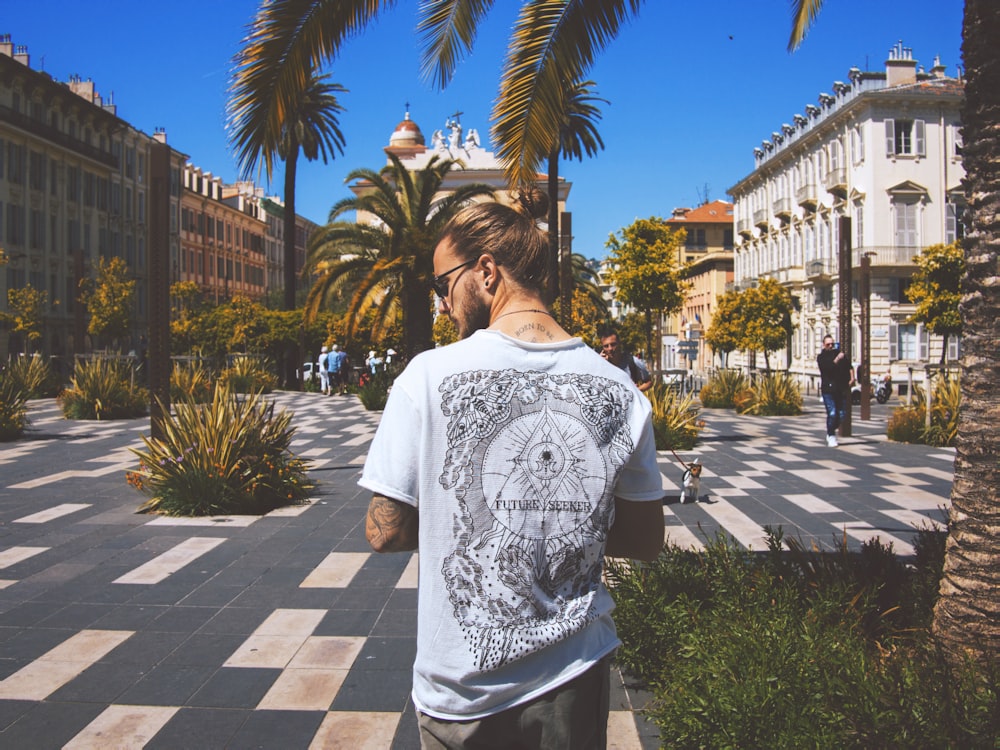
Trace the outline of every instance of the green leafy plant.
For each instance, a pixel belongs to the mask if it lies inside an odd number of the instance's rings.
[[[256,391],[271,393],[277,385],[278,381],[270,362],[262,358],[244,356],[236,358],[230,366],[221,374],[220,381],[226,383],[233,391],[241,393],[250,393]]]
[[[17,377],[12,376],[8,369],[0,371],[0,441],[12,440],[20,436],[28,422],[26,403],[29,395]]]
[[[291,453],[289,447],[295,431],[291,426],[291,413],[284,411],[275,413],[273,404],[266,404],[258,392],[239,399],[226,384],[219,384],[210,403],[201,405],[189,399],[174,405],[174,414],[166,414],[162,421],[163,439],[142,436],[146,449],[133,449],[140,462],[138,470],[126,473],[128,483],[151,497],[139,509],[169,515],[194,516],[229,514],[262,514],[281,506],[303,501],[313,486],[307,478],[305,462]]]
[[[855,553],[840,539],[831,553],[783,537],[780,529],[768,529],[768,552],[750,552],[723,535],[708,543],[703,553],[669,546],[654,563],[643,565],[610,562],[608,579],[616,604],[615,620],[624,645],[618,652],[619,663],[655,695],[647,710],[670,747],[913,747],[994,747],[1000,714],[1000,668],[970,663],[953,671],[937,649],[928,630],[943,561],[945,532],[925,530],[918,534],[916,559],[907,565],[887,547],[872,541]]]
[[[359,398],[366,410],[373,411],[379,411],[383,410],[387,401],[389,388],[391,387],[391,380],[389,376],[383,372],[379,372],[369,378],[364,384],[358,386],[357,391]]]
[[[745,374],[738,370],[732,369],[722,369],[716,371],[702,387],[699,393],[699,399],[705,408],[733,408],[735,404],[735,398],[737,394],[747,389],[749,382]]]
[[[699,407],[693,394],[680,395],[676,390],[669,387],[664,383],[658,382],[646,392],[652,407],[652,418],[657,450],[688,450],[694,447],[703,424],[699,418]]]
[[[191,362],[175,362],[171,371],[170,386],[170,398],[172,403],[188,400],[198,403],[205,403],[211,400],[213,391],[214,381],[213,373],[197,361]]]
[[[39,356],[38,355],[11,357],[3,371],[23,388],[26,392],[29,399],[56,396],[60,389],[59,378],[47,360]]]
[[[890,416],[887,427],[887,436],[893,441],[940,446],[953,446],[957,435],[959,412],[961,401],[961,392],[959,378],[941,374],[934,382],[934,387],[929,426],[927,424],[927,406],[925,390],[916,384],[905,406],[897,407]]]
[[[148,392],[137,384],[135,374],[128,364],[113,359],[95,358],[90,360],[79,360],[76,364],[70,386],[59,395],[58,401],[65,417],[71,419],[111,419],[132,418],[146,415],[148,408]]]
[[[739,402],[738,410],[742,413],[760,416],[784,416],[802,414],[802,399],[800,387],[793,377],[783,372],[774,372],[761,375],[747,388],[749,399],[734,399]]]

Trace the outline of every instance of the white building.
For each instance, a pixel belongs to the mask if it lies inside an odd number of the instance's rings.
[[[906,322],[915,310],[905,293],[915,268],[913,258],[929,245],[952,242],[962,236],[963,176],[960,110],[965,86],[961,78],[948,77],[937,58],[929,73],[919,67],[910,50],[899,44],[891,50],[883,72],[867,72],[851,67],[847,82],[834,81],[831,92],[819,94],[817,105],[808,105],[755,148],[755,169],[729,190],[735,201],[736,241],[734,283],[739,289],[754,285],[762,277],[774,277],[789,288],[797,305],[790,350],[771,359],[787,365],[809,385],[817,374],[815,358],[823,336],[828,333],[839,339],[838,253],[840,217],[849,217],[852,266],[852,362],[861,357],[861,306],[857,295],[862,255],[871,261],[870,328],[872,374],[890,371],[896,383],[923,379],[923,365],[940,361],[942,337],[928,335],[922,325]],[[958,358],[958,343],[951,340],[947,358]],[[733,364],[754,364],[734,352]]]

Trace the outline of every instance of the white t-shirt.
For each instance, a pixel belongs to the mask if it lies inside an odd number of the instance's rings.
[[[376,493],[416,506],[419,512],[418,644],[414,670],[413,700],[420,711],[442,719],[472,719],[492,714],[536,697],[579,675],[620,644],[610,616],[614,604],[601,579],[607,530],[614,521],[614,496],[633,501],[660,501],[663,496],[648,403],[622,371],[605,361],[578,339],[548,344],[527,343],[484,329],[461,342],[416,356],[394,383],[359,484]]]

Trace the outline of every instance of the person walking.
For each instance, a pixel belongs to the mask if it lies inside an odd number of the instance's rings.
[[[334,344],[329,358],[330,374],[330,382],[331,394],[335,387],[340,395],[344,395],[346,390],[348,370],[348,355],[336,344]]]
[[[321,346],[321,352],[318,358],[317,367],[320,379],[320,390],[323,395],[329,395],[330,389],[330,382],[328,369],[329,359],[328,346]]]
[[[621,343],[617,332],[612,329],[605,329],[600,333],[601,339],[601,356],[623,371],[627,372],[635,385],[644,392],[652,388],[652,380],[648,370],[643,362],[625,350]]]
[[[854,382],[854,370],[847,355],[836,345],[832,336],[826,335],[823,339],[822,348],[817,357],[821,383],[821,393],[826,413],[826,439],[829,447],[836,447],[838,443],[836,432],[845,418],[849,395]]]
[[[544,216],[547,200],[538,190],[513,206],[485,202],[464,209],[445,226],[433,256],[438,309],[455,323],[460,341],[416,355],[394,382],[358,484],[373,493],[366,521],[366,538],[377,553],[419,549],[418,627],[412,691],[424,748],[601,748],[606,744],[610,658],[619,644],[611,614],[614,605],[603,583],[604,555],[653,560],[664,544],[663,495],[648,400],[638,397],[629,377],[559,326],[543,302],[548,239],[535,221]]]

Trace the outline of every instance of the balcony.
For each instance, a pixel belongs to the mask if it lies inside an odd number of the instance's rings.
[[[786,221],[791,218],[792,206],[791,199],[787,197],[782,197],[775,200],[772,207],[775,216]]]
[[[847,190],[847,172],[846,168],[840,168],[838,169],[832,169],[827,172],[824,182],[824,186],[826,190],[840,197],[845,198]]]
[[[836,271],[836,265],[832,260],[826,259],[817,259],[806,263],[806,276],[810,279],[829,279],[833,277]]]
[[[886,246],[867,246],[869,247],[853,248],[852,253],[852,264],[855,271],[860,267],[862,255],[868,255],[872,267],[907,267],[912,268],[916,265],[914,258],[921,253],[921,248],[916,246],[902,246],[898,247]]]
[[[752,236],[752,222],[748,219],[742,218],[737,221],[737,233],[748,239]]]
[[[753,221],[755,226],[759,227],[762,231],[766,231],[769,227],[769,215],[767,209],[758,209],[753,212]]]
[[[808,183],[803,185],[796,190],[796,202],[802,207],[814,209],[818,201],[818,194],[816,185],[812,183]]]

